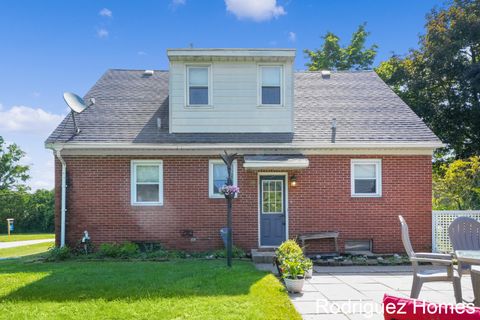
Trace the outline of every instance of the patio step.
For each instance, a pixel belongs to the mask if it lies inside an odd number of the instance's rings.
[[[257,264],[272,264],[273,262],[273,258],[275,257],[275,253],[273,250],[259,249],[252,249],[251,251],[252,261]]]

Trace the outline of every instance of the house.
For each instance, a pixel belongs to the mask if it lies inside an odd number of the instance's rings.
[[[168,49],[169,70],[108,70],[84,97],[96,99],[96,103],[75,117],[81,133],[75,134],[71,115],[67,116],[46,141],[46,147],[54,151],[56,162],[56,227],[59,244],[76,245],[86,229],[94,243],[130,241],[160,242],[167,247],[194,251],[221,248],[222,242],[219,231],[226,223],[226,203],[218,189],[226,182],[226,169],[219,156],[224,150],[238,154],[233,167],[234,182],[241,190],[233,205],[233,244],[246,249],[276,246],[286,239],[308,232],[338,231],[340,249],[359,247],[368,248],[378,253],[403,252],[397,215],[402,214],[410,223],[413,246],[418,250],[427,250],[431,244],[431,174],[432,152],[443,144],[415,114],[373,71],[321,72],[294,71],[295,49]],[[318,240],[309,242],[309,251],[332,251],[334,241]]]

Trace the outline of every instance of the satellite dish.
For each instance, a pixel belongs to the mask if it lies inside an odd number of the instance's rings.
[[[81,130],[78,127],[75,118],[75,114],[79,114],[89,107],[95,103],[95,98],[90,98],[88,106],[84,101],[84,100],[74,93],[66,92],[63,95],[65,101],[71,110],[71,113],[74,125],[75,130],[75,134],[79,134]]]

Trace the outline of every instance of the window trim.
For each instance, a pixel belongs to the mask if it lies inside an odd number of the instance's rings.
[[[217,194],[213,192],[214,182],[214,175],[213,166],[216,164],[224,164],[223,160],[219,159],[209,159],[209,179],[208,184],[209,194],[209,198],[216,199],[224,199],[225,197],[221,194]],[[238,185],[237,176],[238,178],[237,169],[237,160],[234,160],[232,164],[232,182],[234,185]]]
[[[350,172],[351,178],[351,197],[382,197],[382,159],[351,159],[351,168]],[[376,181],[376,193],[355,193],[355,164],[366,164],[375,165]]]
[[[163,160],[131,160],[131,177],[130,175],[131,185],[130,187],[131,191],[131,206],[163,206]],[[137,190],[137,183],[136,179],[137,175],[136,171],[137,165],[158,165],[159,169],[159,202],[139,202],[136,200]]]
[[[194,109],[207,108],[212,108],[213,104],[212,99],[212,74],[211,70],[212,64],[189,64],[185,66],[185,107]],[[208,87],[208,104],[190,104],[189,93],[190,89],[189,78],[189,68],[207,68],[208,72],[208,81],[207,79]]]
[[[285,88],[285,65],[281,64],[259,64],[257,72],[257,105],[260,107],[271,107],[275,108],[284,107],[284,103],[285,99],[284,100]],[[262,104],[262,71],[264,67],[280,67],[280,104]]]

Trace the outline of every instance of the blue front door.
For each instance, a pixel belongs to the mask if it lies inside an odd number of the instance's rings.
[[[285,176],[276,175],[260,176],[259,181],[260,185],[260,242],[261,246],[279,246],[286,238],[286,212],[285,191],[286,185]]]

